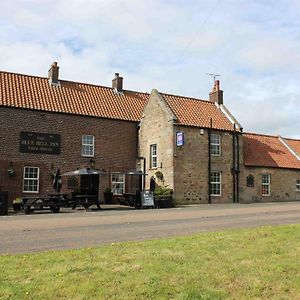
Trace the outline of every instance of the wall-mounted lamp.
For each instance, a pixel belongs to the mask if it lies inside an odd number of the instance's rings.
[[[9,163],[8,174],[11,178],[12,177],[15,175],[15,172],[13,168],[13,162],[11,161]]]
[[[95,160],[91,159],[90,160],[90,168],[93,169],[95,165]]]

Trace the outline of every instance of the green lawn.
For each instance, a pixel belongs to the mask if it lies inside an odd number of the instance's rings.
[[[254,229],[232,230],[214,233],[203,233],[187,237],[141,242],[120,243],[101,247],[78,250],[47,252],[12,256],[8,255],[0,256],[0,299],[140,299],[286,299],[300,299],[300,225],[287,225],[289,226],[262,227]]]

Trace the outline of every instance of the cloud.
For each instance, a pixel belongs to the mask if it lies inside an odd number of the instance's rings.
[[[124,77],[125,88],[150,92],[153,87],[165,92],[207,99],[212,86],[212,79],[204,73],[214,73],[221,74],[221,85],[224,90],[225,103],[243,125],[245,130],[296,137],[300,137],[300,87],[298,83],[298,76],[300,69],[300,34],[298,30],[300,21],[300,4],[294,0],[288,6],[284,0],[272,1],[238,1],[154,0],[150,1],[128,0],[63,0],[59,1],[47,0],[13,0],[0,2],[0,68],[9,71],[46,76],[50,64],[55,60],[59,62],[62,78],[110,86],[114,72],[120,72]]]

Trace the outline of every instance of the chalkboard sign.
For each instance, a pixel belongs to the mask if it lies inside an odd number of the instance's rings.
[[[141,205],[142,207],[146,207],[153,206],[154,208],[154,195],[153,191],[145,190],[146,191],[141,191]]]

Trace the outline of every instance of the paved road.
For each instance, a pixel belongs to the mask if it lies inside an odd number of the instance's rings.
[[[171,209],[149,210],[104,210],[93,212],[78,211],[74,212],[66,209],[64,213],[56,214],[44,213],[40,214],[8,216],[0,217],[0,253],[22,253],[61,249],[89,247],[116,242],[135,240],[135,241],[162,237],[187,235],[198,232],[222,230],[228,228],[238,228],[265,225],[291,224],[300,223],[300,202],[292,202],[288,203],[242,204],[218,204],[180,207]]]

